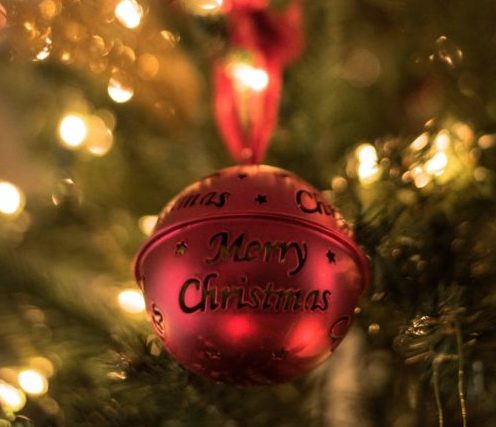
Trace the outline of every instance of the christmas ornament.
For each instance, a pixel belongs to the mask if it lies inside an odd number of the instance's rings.
[[[194,372],[212,379],[237,384],[268,384],[288,381],[311,370],[331,355],[349,328],[357,301],[367,282],[367,267],[362,253],[350,237],[346,224],[333,207],[309,184],[287,171],[265,165],[244,165],[224,169],[188,187],[167,205],[160,216],[154,232],[138,254],[135,265],[136,278],[142,288],[154,328],[168,350],[182,365]]]
[[[184,366],[194,372],[215,380],[239,384],[269,384],[287,381],[307,372],[330,356],[346,333],[359,297],[367,282],[367,266],[362,254],[349,235],[344,221],[313,187],[289,172],[272,167],[252,164],[222,170],[188,187],[167,205],[160,216],[154,232],[138,254],[135,264],[136,279],[140,283],[154,328],[171,354]],[[214,106],[218,125],[226,146],[234,159],[242,163],[259,163],[263,157],[276,120],[281,88],[281,69],[299,55],[303,46],[301,26],[301,2],[294,0],[281,12],[269,11],[267,1],[253,2],[234,0],[227,4],[229,34],[235,51],[214,64]]]

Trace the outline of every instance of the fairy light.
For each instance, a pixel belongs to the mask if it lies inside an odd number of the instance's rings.
[[[118,300],[119,304],[123,310],[129,313],[136,314],[140,313],[144,311],[146,307],[144,299],[142,293],[136,290],[129,289],[120,292],[118,296]]]
[[[11,411],[16,412],[21,410],[25,406],[26,402],[26,397],[24,393],[20,390],[4,382],[0,382],[0,406]]]
[[[115,7],[114,13],[119,22],[127,28],[131,29],[135,29],[140,25],[143,15],[143,9],[139,3],[134,0],[121,0]]]
[[[87,124],[82,116],[75,114],[67,114],[61,119],[58,129],[62,144],[67,148],[71,149],[75,149],[79,147],[85,140],[87,136],[88,132]]]
[[[362,144],[356,149],[355,153],[359,163],[357,171],[360,181],[365,184],[371,183],[376,181],[380,174],[380,168],[378,164],[378,156],[375,148],[370,144]]]
[[[435,148],[439,151],[444,151],[448,149],[450,145],[451,141],[451,139],[448,131],[446,130],[441,130],[437,135],[434,141]]]
[[[371,144],[361,144],[356,150],[356,155],[358,159],[361,163],[375,164],[378,162],[378,158],[376,150]]]
[[[430,159],[425,163],[425,171],[431,175],[440,176],[443,174],[448,164],[448,158],[445,152],[441,151],[437,153]]]
[[[31,369],[21,371],[18,375],[18,380],[19,384],[23,390],[27,393],[31,395],[40,395],[45,393],[48,389],[48,382],[45,376],[39,372],[35,370]]]
[[[269,82],[269,78],[268,74],[264,69],[255,67],[249,64],[241,62],[231,64],[231,72],[234,79],[239,89],[249,89],[255,92],[260,92],[266,89]]]
[[[134,90],[131,85],[127,84],[123,76],[119,73],[115,73],[110,79],[108,85],[108,93],[111,99],[118,103],[123,103],[128,102],[132,98],[134,94]]]
[[[410,144],[410,148],[415,151],[419,151],[426,147],[429,141],[429,135],[426,131],[420,135]]]
[[[432,179],[430,175],[420,166],[417,166],[413,168],[411,172],[413,177],[413,181],[415,186],[420,189],[425,187],[430,183]]]
[[[158,219],[158,216],[154,215],[145,215],[140,218],[138,222],[138,225],[140,229],[144,234],[148,236],[151,235],[156,224]]]
[[[11,183],[6,181],[0,181],[0,213],[7,215],[13,215],[17,214],[22,211],[25,202],[25,198],[22,192],[18,187]]]

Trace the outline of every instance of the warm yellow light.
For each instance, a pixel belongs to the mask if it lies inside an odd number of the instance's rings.
[[[123,103],[128,102],[132,98],[134,94],[134,90],[132,86],[127,82],[126,83],[127,78],[120,73],[114,73],[114,75],[110,78],[108,86],[108,93],[111,99],[118,103]]]
[[[254,67],[249,64],[240,62],[232,65],[231,70],[232,75],[235,80],[237,87],[242,90],[245,89],[250,89],[256,92],[260,92],[266,89],[268,85],[269,81],[269,77],[267,72],[263,69]]]
[[[188,10],[193,13],[201,15],[205,15],[214,13],[218,12],[221,8],[223,4],[223,0],[183,0],[183,3]]]
[[[426,132],[424,132],[415,139],[410,145],[411,149],[415,151],[419,151],[426,147],[429,141],[429,134]]]
[[[448,158],[446,154],[442,151],[437,153],[430,159],[425,163],[425,169],[429,174],[438,176],[442,175],[448,163]]]
[[[158,216],[154,215],[145,215],[147,216],[142,216],[139,220],[138,224],[141,231],[146,235],[151,235],[156,224],[158,219]]]
[[[135,314],[140,313],[144,311],[146,307],[144,299],[142,293],[136,290],[125,290],[119,293],[118,300],[119,304],[123,310],[129,313]]]
[[[139,3],[134,0],[121,0],[116,6],[114,12],[116,17],[122,25],[130,29],[136,28],[140,25],[143,15],[143,9]]]
[[[7,215],[14,215],[22,211],[25,202],[25,198],[21,190],[13,184],[5,181],[0,181],[0,213]]]
[[[441,130],[437,135],[434,142],[435,146],[438,151],[444,151],[448,149],[450,145],[450,136],[448,131],[446,130]]]
[[[50,37],[45,38],[45,44],[43,48],[36,54],[35,60],[38,61],[42,61],[48,58],[50,55],[52,48],[53,43]]]
[[[73,149],[78,148],[85,140],[87,136],[88,131],[86,123],[82,116],[75,114],[68,114],[64,116],[59,125],[59,135],[64,146],[68,148]]]
[[[370,163],[364,162],[366,163],[360,163],[358,169],[358,175],[361,182],[366,184],[374,182],[379,178],[380,173],[380,169],[377,163]]]
[[[4,408],[14,412],[20,411],[24,406],[26,402],[26,397],[24,393],[20,390],[4,382],[0,382],[0,406],[4,407]]]
[[[21,371],[18,375],[18,380],[19,384],[24,391],[29,394],[34,395],[40,395],[45,393],[48,389],[48,382],[45,376],[36,370],[29,369]]]
[[[426,173],[422,167],[418,166],[411,170],[412,173],[414,184],[417,188],[423,188],[428,185],[431,181],[431,176],[427,173]]]
[[[355,153],[360,163],[363,163],[371,165],[372,164],[376,164],[378,160],[378,158],[376,150],[371,144],[363,144],[358,147],[357,148]]]
[[[113,143],[113,136],[112,132],[108,129],[104,121],[101,117],[94,115],[89,118],[87,123],[89,128],[88,136],[86,144],[86,148],[93,156],[101,157],[105,155],[109,152],[112,147]]]

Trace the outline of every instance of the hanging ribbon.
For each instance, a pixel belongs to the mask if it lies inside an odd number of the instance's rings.
[[[282,71],[287,64],[299,57],[303,49],[303,33],[301,27],[302,16],[300,0],[294,0],[281,12],[270,10],[267,0],[226,0],[224,6],[227,16],[229,35],[233,50],[229,56],[217,61],[214,65],[213,75],[214,81],[214,108],[219,129],[232,156],[238,163],[258,163],[262,161],[277,120],[281,88]]]

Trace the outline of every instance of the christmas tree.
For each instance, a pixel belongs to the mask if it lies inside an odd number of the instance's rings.
[[[271,75],[252,65],[249,55],[233,43],[230,15],[238,6],[281,17],[297,1],[187,0],[180,1],[136,0],[0,0],[0,426],[72,427],[301,426],[413,427],[494,426],[496,422],[496,255],[493,249],[496,232],[496,57],[495,2],[383,0],[318,0],[301,2],[302,21],[298,31],[284,31],[292,54],[304,43],[302,53],[285,62],[278,118],[264,162],[293,171],[322,190],[324,199],[340,210],[369,259],[372,280],[357,306],[353,326],[333,356],[312,372],[286,384],[258,387],[239,387],[206,380],[185,370],[166,352],[150,325],[140,291],[131,272],[133,257],[156,223],[161,207],[184,187],[233,163],[223,143],[223,128],[216,125],[213,101],[218,93],[212,64],[246,68],[249,90],[263,89]],[[277,37],[266,31],[264,41]]]

